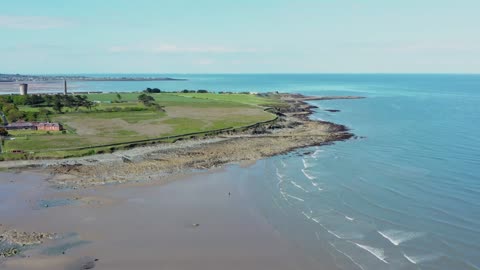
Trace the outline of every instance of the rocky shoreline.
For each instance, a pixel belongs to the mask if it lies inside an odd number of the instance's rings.
[[[45,240],[54,239],[55,234],[34,232],[20,232],[14,229],[8,227],[4,225],[0,224],[0,258],[12,257],[20,253],[24,249],[30,246],[42,244]]]
[[[52,184],[62,187],[71,187],[75,188],[101,185],[109,183],[121,183],[133,181],[161,181],[173,176],[199,169],[207,169],[221,166],[225,164],[237,162],[250,162],[272,156],[289,152],[295,149],[326,144],[349,139],[355,136],[344,126],[329,122],[312,120],[308,117],[314,112],[315,107],[306,102],[312,100],[341,99],[357,99],[363,97],[311,97],[295,94],[282,94],[278,97],[283,101],[285,105],[269,109],[279,117],[277,121],[253,128],[241,133],[225,134],[205,139],[180,141],[172,144],[161,144],[145,147],[140,147],[108,154],[62,160],[26,161],[12,163],[4,162],[0,166],[4,168],[24,169],[29,167],[41,170],[50,174],[49,180]]]

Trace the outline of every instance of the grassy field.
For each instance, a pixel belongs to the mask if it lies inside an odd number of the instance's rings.
[[[280,103],[277,99],[244,94],[198,94],[168,93],[152,94],[158,104],[164,107],[164,111],[152,110],[137,102],[138,93],[121,93],[121,103],[112,103],[118,100],[115,93],[107,94],[91,94],[87,96],[90,100],[100,102],[91,111],[83,108],[78,112],[67,110],[61,114],[54,114],[50,116],[51,121],[62,123],[67,130],[63,132],[24,131],[10,131],[13,139],[5,142],[5,151],[21,150],[35,157],[57,157],[78,156],[92,154],[105,145],[127,143],[143,140],[156,139],[162,137],[234,127],[240,127],[276,118],[273,114],[264,111],[266,105]],[[26,106],[22,106],[21,110],[30,111],[39,109]],[[138,111],[122,111],[133,107]],[[12,158],[11,153],[3,155],[7,158]],[[81,149],[80,148],[94,147],[97,149]]]
[[[237,103],[249,105],[268,105],[281,103],[280,101],[272,97],[262,97],[254,95],[244,94],[227,94],[205,93],[160,93],[156,94],[151,94],[160,104],[165,105],[176,103],[182,103],[186,102],[202,104],[208,104],[215,103],[209,101],[223,101],[217,104],[221,104]],[[110,102],[118,99],[115,93],[106,93],[102,94],[92,94],[88,95],[89,99],[93,101]],[[139,93],[119,93],[122,101],[136,101]]]

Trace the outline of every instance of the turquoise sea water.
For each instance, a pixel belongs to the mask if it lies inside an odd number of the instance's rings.
[[[303,149],[290,154],[267,159],[245,169],[247,176],[256,180],[250,182],[249,189],[259,209],[271,224],[314,258],[327,252],[340,269],[480,269],[480,75],[339,75],[297,74],[259,75],[204,75],[170,74],[170,77],[189,79],[186,81],[138,82],[71,82],[71,87],[78,90],[134,91],[156,86],[162,90],[205,89],[216,91],[268,91],[295,92],[312,95],[362,95],[368,98],[360,100],[315,101],[311,103],[320,107],[312,117],[347,125],[356,135],[366,137],[332,145]],[[323,109],[340,109],[338,113],[327,112]]]
[[[316,90],[310,84],[303,89],[298,85],[298,91],[307,94],[354,94],[368,96],[363,100],[313,101],[320,109],[313,117],[350,126],[355,134],[366,138],[298,151],[307,155],[292,154],[266,160],[263,165],[263,182],[251,184],[264,213],[280,232],[287,234],[312,255],[326,251],[333,257],[340,269],[480,269],[480,261],[480,131],[480,76],[437,75],[352,75],[336,76],[318,75]],[[323,109],[341,109],[340,113],[329,113]]]

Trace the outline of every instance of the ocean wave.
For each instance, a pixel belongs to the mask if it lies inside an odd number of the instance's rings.
[[[313,154],[310,156],[315,159],[319,157],[317,156],[321,155],[319,154],[325,151],[321,149],[317,149],[319,150],[315,150]]]
[[[365,250],[374,256],[381,261],[387,264],[389,264],[386,260],[387,257],[384,254],[384,250],[380,248],[370,247],[372,246],[363,245],[353,242],[352,243]]]
[[[355,219],[351,217],[345,215],[345,218],[350,221],[354,221]]]
[[[292,185],[293,185],[299,189],[307,193],[309,193],[309,191],[304,188],[300,185],[294,181],[290,181]]]
[[[291,195],[287,193],[284,193],[285,196],[286,194],[286,196],[296,200],[299,201],[304,202],[305,200],[301,198]]]
[[[311,215],[309,215],[303,211],[301,212],[307,219],[311,220],[309,219],[312,219]]]
[[[286,163],[282,160],[280,160],[280,162],[283,168],[286,168],[287,167]]]
[[[361,239],[364,237],[363,234],[353,232],[349,233],[345,233],[335,232],[327,229],[327,232],[339,239],[343,239],[341,240],[348,239]]]
[[[425,233],[415,232],[408,232],[396,230],[386,230],[384,231],[377,231],[379,234],[388,240],[394,245],[397,246],[404,242],[417,238],[423,235]]]
[[[277,183],[277,187],[280,189],[281,189],[280,185],[281,185],[283,181],[284,183],[284,179],[282,179],[286,176],[280,173],[278,168],[276,168],[276,173],[278,181]]]
[[[283,190],[281,187],[279,191],[284,200],[288,202],[289,204],[288,199],[286,195],[286,192],[284,191]]]
[[[344,238],[334,232],[330,230],[328,230],[326,231],[335,237],[339,239],[344,239]]]
[[[276,173],[277,177],[282,179],[286,176],[285,175],[280,173],[278,168],[276,168]]]
[[[333,211],[339,214],[339,215],[343,215],[345,218],[346,219],[350,221],[354,221],[355,219],[355,218],[348,216],[342,212],[337,210],[335,210]]]
[[[340,251],[333,243],[329,242],[330,245],[338,252],[342,254],[346,257],[353,263],[357,266],[362,270],[365,270],[362,265],[361,265],[357,262],[350,256],[344,252]]]
[[[418,256],[409,256],[404,253],[403,254],[403,255],[407,260],[413,264],[418,264],[423,262],[432,261],[437,259],[441,256],[437,254],[422,255]]]
[[[302,172],[305,176],[306,177],[310,180],[314,180],[317,178],[307,173],[305,169],[301,169]]]
[[[302,160],[303,166],[304,164],[304,169],[306,169],[312,167],[304,157]]]

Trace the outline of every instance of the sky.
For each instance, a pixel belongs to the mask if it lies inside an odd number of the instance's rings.
[[[0,73],[42,74],[79,73],[480,73],[480,0],[401,0],[396,1],[378,0],[176,0],[68,0],[30,0],[14,1],[0,0]]]

